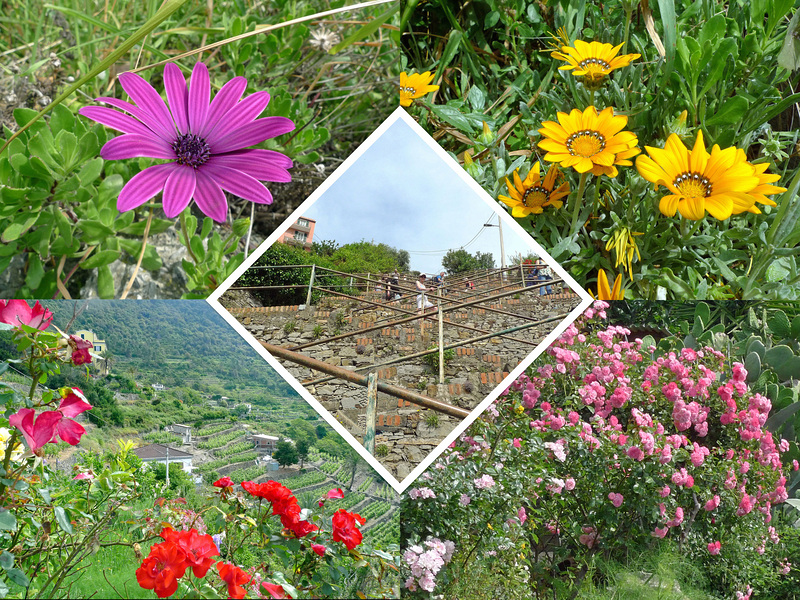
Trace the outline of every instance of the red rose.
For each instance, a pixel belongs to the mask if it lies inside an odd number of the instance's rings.
[[[318,544],[312,544],[311,546],[312,550],[320,556],[324,556],[326,549],[324,545]]]
[[[166,541],[174,543],[184,551],[187,565],[187,567],[191,567],[195,576],[199,578],[204,577],[211,566],[215,561],[211,557],[220,555],[211,535],[200,535],[195,528],[188,531],[175,532],[170,528],[164,528],[160,534]]]
[[[240,568],[232,564],[228,563],[218,562],[217,567],[220,577],[228,585],[228,594],[229,598],[240,599],[245,597],[246,590],[240,586],[250,581],[251,577]]]
[[[91,363],[91,356],[88,350],[93,347],[92,343],[88,341],[73,335],[69,337],[68,343],[72,349],[72,362],[76,365]]]
[[[151,546],[149,555],[135,572],[138,583],[143,589],[153,589],[159,598],[170,597],[178,588],[178,579],[184,575],[187,566],[185,554],[181,548],[172,542],[165,542]]]
[[[349,550],[353,549],[362,542],[363,536],[361,532],[356,525],[356,521],[363,525],[366,519],[355,513],[349,513],[342,508],[333,514],[332,523],[333,541],[342,541]]]
[[[213,483],[213,486],[218,487],[231,487],[233,486],[233,482],[230,477],[226,476],[222,478]]]
[[[276,599],[280,599],[293,598],[287,594],[283,587],[279,585],[266,582],[262,582],[262,587],[269,593],[272,598]]]
[[[5,323],[18,327],[22,324],[42,330],[46,329],[51,324],[53,317],[52,312],[46,309],[36,301],[33,307],[30,307],[25,300],[0,300],[0,323]]]
[[[342,490],[339,488],[335,489],[328,490],[327,495],[326,495],[328,499],[339,499],[344,498],[344,494]]]

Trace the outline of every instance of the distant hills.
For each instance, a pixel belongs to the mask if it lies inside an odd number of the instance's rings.
[[[128,372],[140,379],[144,376],[169,386],[184,385],[197,389],[204,386],[192,385],[202,381],[208,387],[231,391],[256,388],[277,397],[300,397],[248,343],[219,316],[209,304],[200,300],[92,300],[86,301],[58,300],[41,302],[54,313],[54,324],[63,331],[77,313],[68,333],[87,328],[105,340],[112,358],[112,371],[122,375]]]

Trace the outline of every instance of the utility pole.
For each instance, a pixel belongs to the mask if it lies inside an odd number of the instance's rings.
[[[500,215],[498,212],[498,223],[500,238],[501,260],[501,269],[503,269],[503,280],[507,279],[507,275],[505,272],[506,264],[505,260],[504,243],[502,227],[502,220]]]
[[[168,489],[170,485],[169,463],[169,447],[170,446],[166,445],[166,482]]]

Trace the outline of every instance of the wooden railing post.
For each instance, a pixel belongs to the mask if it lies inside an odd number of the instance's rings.
[[[310,307],[311,304],[312,290],[315,278],[315,269],[316,265],[312,264],[311,268],[311,272],[308,290],[306,301],[306,307]]]
[[[374,454],[375,438],[375,430],[377,407],[377,374],[375,372],[368,374],[367,387],[366,429],[364,439],[364,448],[372,455]]]

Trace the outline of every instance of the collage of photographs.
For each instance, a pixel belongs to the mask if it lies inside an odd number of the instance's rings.
[[[0,16],[0,498],[0,599],[167,598],[518,600],[800,600],[800,0],[144,0],[3,0]]]

